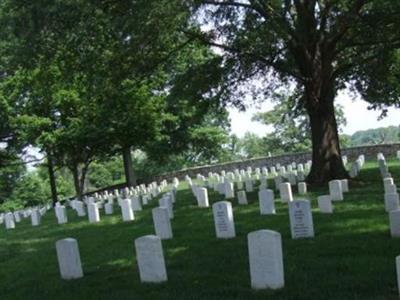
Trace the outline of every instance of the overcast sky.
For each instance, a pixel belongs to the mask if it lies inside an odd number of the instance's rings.
[[[347,134],[352,134],[357,131],[380,127],[385,127],[391,125],[400,126],[400,109],[391,108],[386,119],[378,120],[380,113],[379,111],[366,110],[368,105],[365,101],[359,99],[353,101],[346,93],[340,93],[337,98],[336,103],[343,105],[345,116],[347,120],[347,124],[343,132]],[[259,111],[265,111],[270,110],[273,106],[273,104],[269,102],[265,102],[259,108],[253,107],[249,107],[246,112],[239,112],[237,109],[231,108],[229,110],[231,122],[231,131],[240,137],[241,137],[248,131],[261,136],[272,129],[257,122],[252,122],[251,118],[253,114]]]

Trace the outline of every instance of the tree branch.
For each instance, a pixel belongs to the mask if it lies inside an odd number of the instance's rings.
[[[328,46],[330,48],[334,48],[339,40],[345,35],[350,28],[351,26],[351,22],[358,14],[361,10],[364,5],[369,1],[367,0],[359,0],[355,1],[351,9],[343,16],[341,24],[338,19],[338,26],[336,34],[335,34],[329,39]]]

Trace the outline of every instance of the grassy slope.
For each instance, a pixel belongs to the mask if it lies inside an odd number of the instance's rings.
[[[352,183],[343,203],[336,203],[334,215],[323,215],[317,211],[316,196],[327,192],[320,189],[309,194],[312,204],[316,238],[311,240],[291,240],[287,207],[277,201],[277,214],[273,216],[260,216],[255,192],[248,194],[249,206],[239,206],[234,202],[234,214],[237,238],[229,240],[216,240],[211,209],[200,209],[195,206],[194,198],[186,188],[179,191],[173,223],[174,239],[163,242],[169,282],[158,285],[140,283],[135,259],[133,239],[153,232],[150,207],[137,214],[134,222],[123,223],[119,213],[112,216],[103,216],[100,224],[89,224],[85,218],[77,218],[72,210],[68,211],[70,223],[57,226],[53,213],[47,213],[40,227],[31,227],[29,220],[25,220],[10,232],[0,227],[0,299],[213,299],[397,299],[397,291],[394,259],[400,252],[400,239],[390,239],[388,229],[388,217],[383,208],[383,189],[376,164],[367,163],[361,174],[362,183]],[[271,229],[282,233],[286,287],[278,291],[251,291],[250,286],[246,233],[259,229]],[[62,281],[59,276],[54,242],[65,237],[78,238],[85,278],[73,281]],[[391,161],[390,169],[395,179],[400,180],[400,163]],[[210,194],[212,202],[221,200],[221,196]]]

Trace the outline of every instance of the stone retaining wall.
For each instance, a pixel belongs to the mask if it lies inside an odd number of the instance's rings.
[[[300,163],[305,163],[306,161],[311,159],[311,152],[305,152],[301,153],[287,154],[277,156],[256,158],[252,159],[223,163],[219,164],[202,166],[185,169],[156,176],[152,180],[160,182],[165,179],[170,181],[175,177],[183,179],[186,174],[193,178],[198,174],[201,174],[207,176],[209,172],[217,172],[219,173],[223,170],[228,171],[232,171],[236,169],[244,169],[249,166],[253,168],[262,167],[270,167],[279,163],[282,165],[286,165],[293,162]],[[394,144],[386,144],[354,147],[345,149],[342,149],[342,155],[346,155],[350,161],[355,160],[359,155],[364,154],[366,159],[376,159],[376,155],[380,152],[383,153],[386,158],[395,158],[397,150],[400,150],[400,143]]]

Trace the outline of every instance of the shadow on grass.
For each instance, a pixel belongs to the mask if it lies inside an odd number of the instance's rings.
[[[1,299],[225,299],[397,299],[394,258],[400,251],[400,239],[389,238],[387,216],[383,209],[383,187],[375,164],[367,164],[360,176],[360,182],[350,182],[350,193],[345,194],[345,201],[335,203],[335,211],[333,215],[322,214],[317,210],[316,197],[327,193],[327,189],[313,189],[305,198],[312,200],[313,214],[316,238],[306,240],[291,240],[287,204],[282,204],[275,192],[277,215],[261,216],[259,212],[257,191],[247,194],[249,205],[245,206],[238,205],[236,200],[232,200],[237,237],[229,240],[216,240],[211,208],[197,208],[191,190],[179,189],[172,223],[174,238],[163,242],[169,282],[159,285],[141,284],[138,276],[133,239],[154,232],[150,210],[158,203],[155,199],[144,211],[136,213],[136,221],[123,223],[118,210],[111,216],[103,216],[99,224],[89,224],[86,218],[78,218],[69,209],[68,214],[70,223],[57,226],[53,212],[46,215],[41,226],[33,229],[27,219],[13,231],[0,231],[0,255]],[[283,242],[285,277],[286,285],[284,289],[276,291],[251,291],[248,262],[247,233],[259,229],[271,229],[281,233]],[[63,281],[59,279],[54,241],[67,237],[78,238],[85,277],[75,281]],[[209,192],[210,204],[224,199],[220,194]],[[391,162],[391,174],[400,174],[398,162]]]

